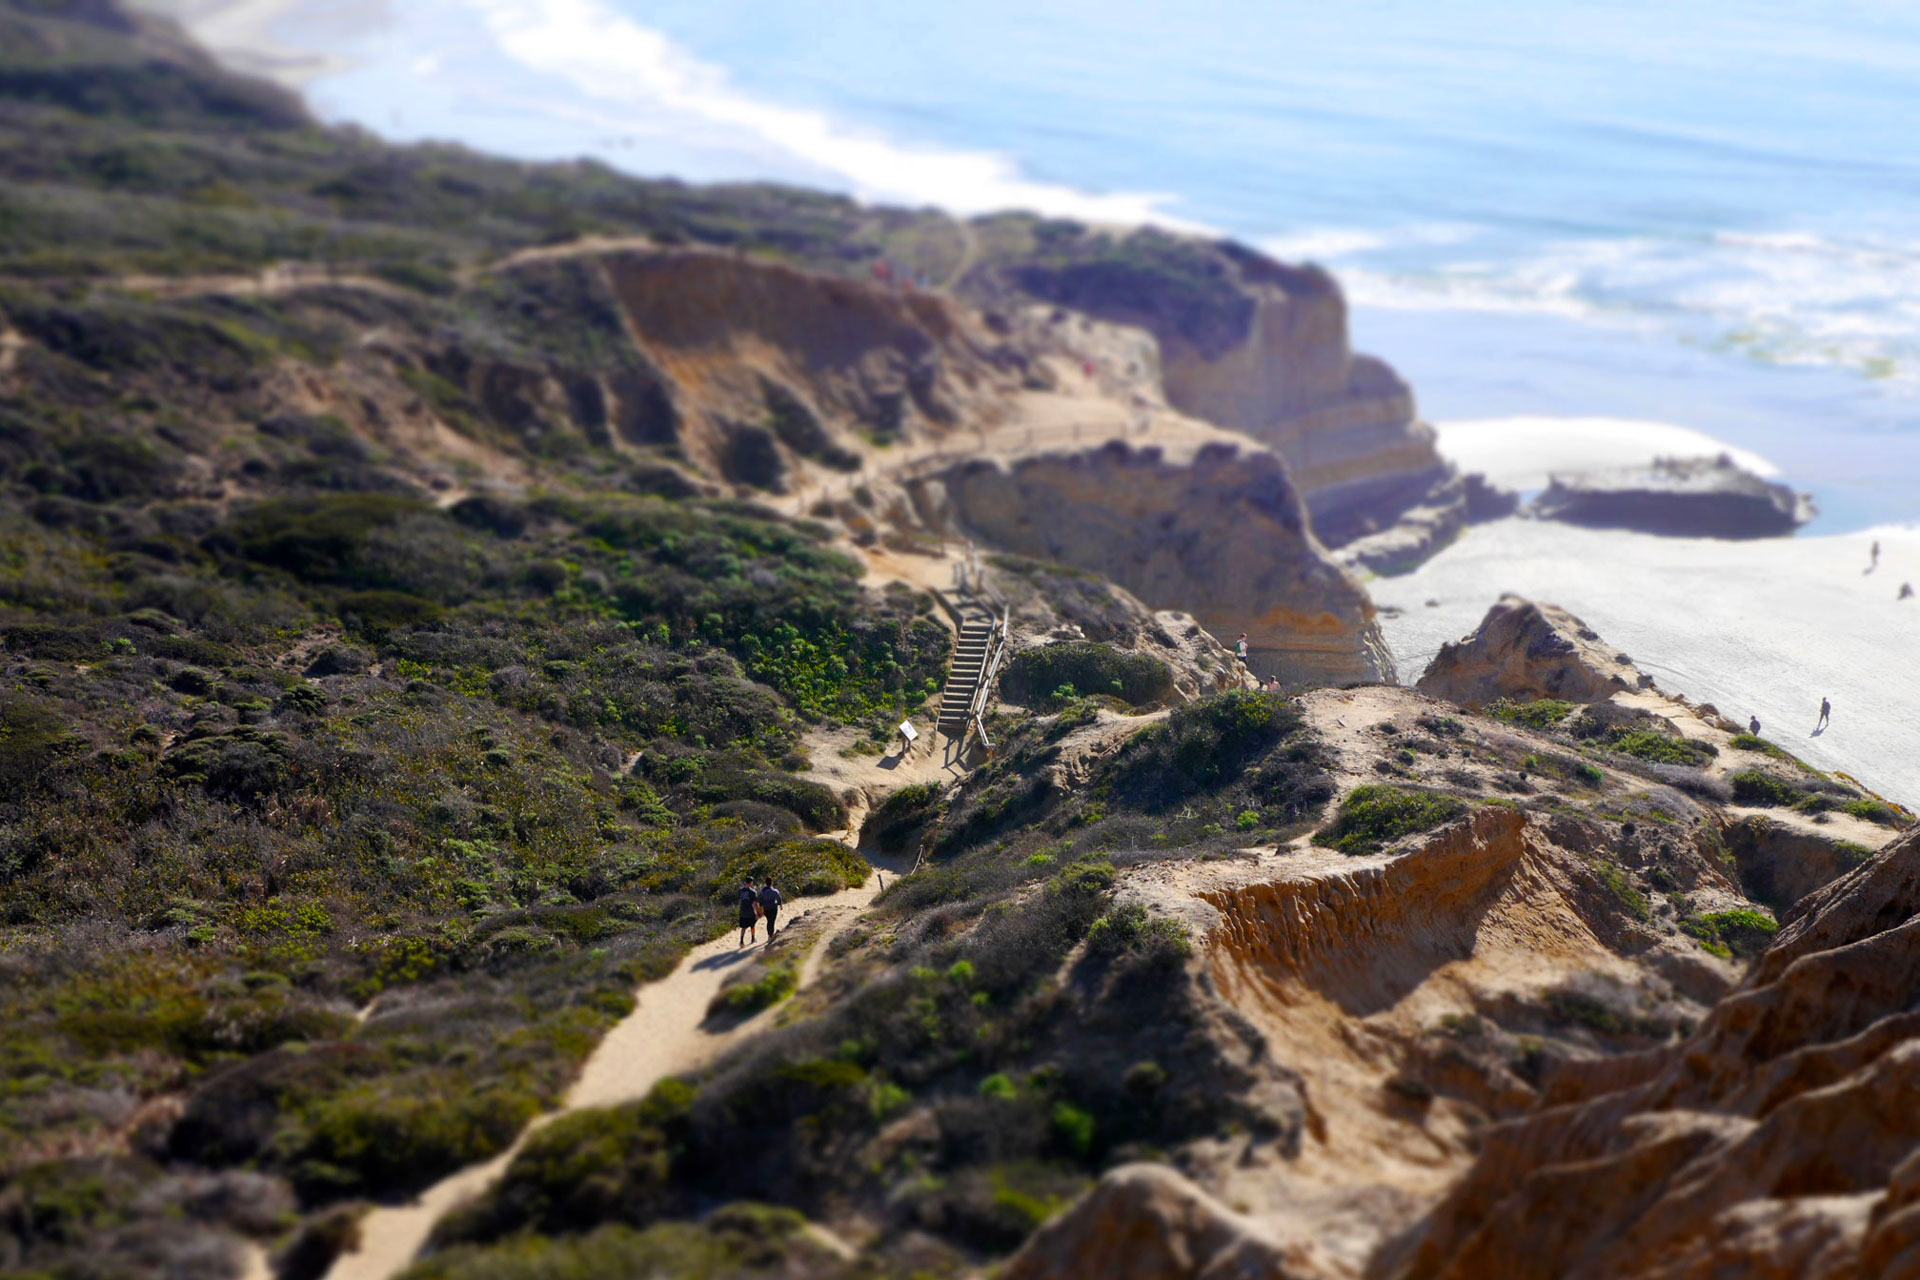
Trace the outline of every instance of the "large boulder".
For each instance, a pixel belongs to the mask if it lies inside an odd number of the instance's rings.
[[[1500,698],[1523,701],[1551,698],[1580,703],[1602,702],[1618,691],[1652,688],[1653,678],[1637,670],[1626,656],[1610,648],[1581,620],[1558,606],[1535,603],[1514,595],[1504,595],[1489,611],[1478,628],[1460,641],[1443,645],[1415,686],[1422,692],[1474,711]]]
[[[1325,1275],[1324,1268],[1298,1258],[1291,1262],[1285,1249],[1167,1165],[1142,1163],[1114,1168],[1071,1210],[1036,1233],[999,1274],[1002,1280],[1074,1280],[1098,1276],[1105,1280],[1272,1280]]]

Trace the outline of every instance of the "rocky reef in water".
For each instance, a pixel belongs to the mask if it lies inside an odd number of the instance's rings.
[[[1816,515],[1811,498],[1783,484],[1767,481],[1722,455],[1711,459],[1662,459],[1647,467],[1550,476],[1550,486],[1528,507],[1533,516],[1592,527],[1627,529],[1671,536],[1723,538],[1757,538],[1789,534]]]

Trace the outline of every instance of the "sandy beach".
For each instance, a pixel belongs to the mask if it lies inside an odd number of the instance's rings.
[[[1920,588],[1920,526],[1885,528],[1844,535],[1744,541],[1680,539],[1513,519],[1468,530],[1458,542],[1412,574],[1368,581],[1404,681],[1413,683],[1441,644],[1468,634],[1503,591],[1568,607],[1655,678],[1662,689],[1712,704],[1740,721],[1757,714],[1767,737],[1820,768],[1843,770],[1880,793],[1911,807],[1920,797],[1920,599],[1896,599],[1903,581]],[[1811,733],[1823,695],[1833,702],[1832,728],[1816,736]],[[1877,539],[1883,545],[1880,566],[1868,575],[1869,547]]]

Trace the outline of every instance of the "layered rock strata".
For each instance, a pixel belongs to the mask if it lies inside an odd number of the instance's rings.
[[[1134,447],[1119,439],[1087,450],[1049,450],[1010,460],[980,458],[954,465],[920,486],[926,504],[991,546],[1100,573],[1155,608],[1180,608],[1221,639],[1249,636],[1249,668],[1261,676],[1302,684],[1392,681],[1393,665],[1365,591],[1319,547],[1282,461],[1269,451],[1223,438],[1179,447]]]
[[[1378,1277],[1652,1277],[1776,1274],[1827,1280],[1920,1275],[1920,844],[1911,834],[1874,861],[1805,899],[1746,981],[1683,1042],[1585,1079],[1570,1074],[1547,1110],[1492,1130],[1473,1169],[1426,1222],[1375,1262]]]
[[[1154,231],[1136,231],[1105,245],[1095,236],[1065,262],[1015,263],[1002,270],[1023,292],[1103,319],[1143,327],[1158,340],[1166,399],[1184,413],[1252,435],[1284,456],[1321,538],[1333,548],[1386,531],[1417,507],[1435,507],[1448,514],[1420,517],[1399,541],[1370,553],[1395,563],[1417,561],[1455,536],[1465,519],[1465,494],[1452,467],[1438,453],[1432,428],[1418,419],[1410,387],[1383,361],[1351,351],[1345,299],[1331,274],[1316,266],[1284,265],[1234,243],[1181,242]],[[1177,274],[1161,264],[1178,259],[1182,268]]]

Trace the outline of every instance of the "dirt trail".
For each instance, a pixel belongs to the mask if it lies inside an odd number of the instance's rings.
[[[482,1193],[501,1177],[514,1154],[535,1131],[572,1110],[618,1104],[643,1097],[659,1079],[699,1069],[756,1032],[771,1025],[785,1005],[777,1005],[729,1029],[713,1031],[702,1026],[710,1002],[736,967],[749,961],[761,948],[737,946],[732,929],[720,938],[695,948],[668,977],[639,988],[636,1009],[608,1033],[587,1061],[560,1108],[534,1120],[506,1153],[451,1175],[406,1205],[378,1208],[361,1219],[359,1248],[340,1257],[328,1272],[328,1280],[387,1280],[412,1262],[438,1220],[457,1205]],[[789,930],[824,911],[826,918],[802,969],[802,991],[817,977],[833,937],[852,925],[880,890],[876,874],[862,886],[826,898],[796,902]]]

